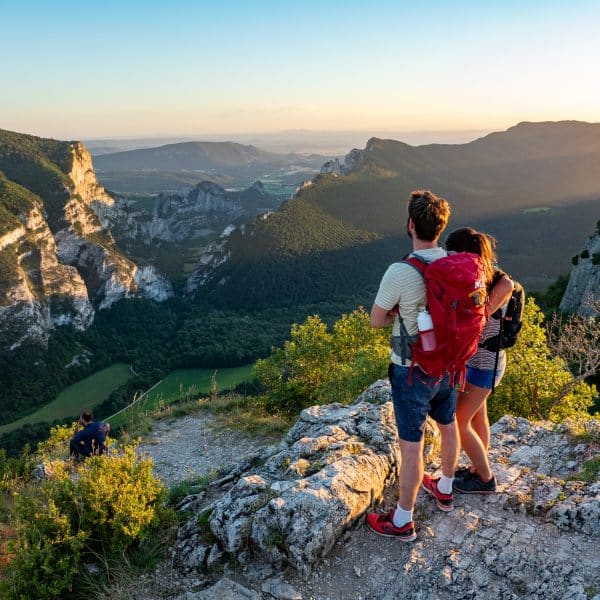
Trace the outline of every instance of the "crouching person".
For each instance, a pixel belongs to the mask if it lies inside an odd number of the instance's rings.
[[[81,427],[70,440],[70,455],[79,458],[86,458],[92,455],[101,455],[107,452],[108,448],[106,443],[106,439],[110,432],[110,424],[100,421],[93,421],[93,412],[86,410],[82,412],[77,427]]]

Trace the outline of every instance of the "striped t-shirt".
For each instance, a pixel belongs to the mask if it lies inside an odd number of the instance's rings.
[[[475,355],[468,360],[467,366],[483,370],[493,370],[496,363],[496,352],[492,352],[484,348],[479,347]],[[500,333],[500,328],[501,320],[496,318],[490,317],[486,323],[480,336],[480,343],[492,338]],[[506,350],[500,349],[498,357],[497,372],[503,371],[506,366]],[[501,307],[503,317],[506,313],[508,302]]]

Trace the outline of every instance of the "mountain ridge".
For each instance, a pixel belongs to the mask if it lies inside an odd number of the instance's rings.
[[[323,173],[301,189],[292,201],[283,204],[277,214],[289,212],[296,202],[303,203],[303,209],[283,220],[270,217],[266,224],[250,224],[241,235],[231,236],[214,264],[209,261],[201,265],[203,285],[196,292],[226,304],[239,296],[240,287],[232,274],[255,269],[246,259],[250,251],[256,261],[268,263],[278,304],[286,301],[276,288],[291,290],[295,285],[286,273],[293,265],[272,266],[290,256],[295,268],[299,255],[294,249],[303,245],[301,239],[307,229],[311,209],[321,211],[344,226],[363,230],[374,236],[372,242],[379,244],[379,250],[350,241],[339,248],[344,254],[352,250],[357,264],[354,273],[363,285],[376,286],[380,270],[408,251],[409,245],[404,233],[406,199],[412,189],[428,188],[450,200],[454,211],[448,231],[458,226],[477,226],[499,238],[501,259],[510,271],[530,286],[545,287],[567,268],[567,257],[576,245],[575,233],[596,214],[600,192],[600,124],[560,123],[520,124],[508,131],[494,133],[466,144],[411,147],[403,142],[371,138],[363,150],[353,149],[342,164],[336,160],[325,164]],[[302,255],[303,266],[314,275],[312,284],[302,284],[293,295],[310,297],[311,301],[325,300],[338,289],[352,289],[342,285],[334,265],[320,276],[317,263],[325,257],[314,251],[312,261]],[[271,243],[265,242],[261,251],[262,237],[283,239],[279,257],[270,257]],[[257,278],[248,273],[240,276],[250,283]],[[315,294],[313,289],[322,289],[322,294]],[[285,232],[279,225],[286,220]],[[249,289],[246,298],[254,296]]]
[[[148,169],[175,170],[179,169],[188,170],[200,170],[238,167],[247,167],[254,164],[266,164],[287,165],[292,159],[301,162],[321,160],[325,158],[315,154],[305,155],[291,153],[283,154],[263,150],[251,144],[241,144],[231,141],[219,142],[190,141],[163,145],[158,147],[124,151],[99,155],[95,159],[98,170],[127,170]]]

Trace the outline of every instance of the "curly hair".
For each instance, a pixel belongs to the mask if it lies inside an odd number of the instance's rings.
[[[412,192],[408,204],[408,217],[412,219],[417,237],[421,240],[431,242],[437,240],[446,226],[451,213],[450,205],[445,199],[437,196],[428,190],[417,190]]]

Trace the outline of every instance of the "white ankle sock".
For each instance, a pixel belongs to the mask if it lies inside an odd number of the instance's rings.
[[[392,520],[394,526],[399,528],[403,526],[412,521],[413,516],[413,512],[411,509],[410,511],[402,509],[398,503],[397,507],[394,512]]]
[[[454,477],[447,477],[442,474],[438,483],[438,489],[441,493],[446,494],[452,494],[452,486]]]

